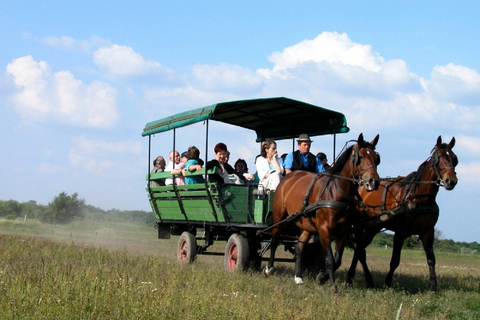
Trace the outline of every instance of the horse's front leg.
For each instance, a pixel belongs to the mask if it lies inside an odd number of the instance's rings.
[[[302,263],[302,256],[305,245],[309,240],[310,238],[310,233],[306,231],[303,231],[300,236],[296,246],[295,249],[295,275],[294,280],[296,284],[302,284],[304,283],[302,277],[303,268]]]
[[[432,229],[427,232],[421,235],[420,238],[422,242],[426,256],[427,262],[429,268],[429,272],[430,278],[429,277],[430,287],[430,291],[435,292],[437,289],[437,281],[435,267],[436,261],[434,252],[433,248],[434,238],[434,230]]]

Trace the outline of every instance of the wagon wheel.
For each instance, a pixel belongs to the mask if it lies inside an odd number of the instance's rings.
[[[195,237],[192,233],[185,231],[181,234],[178,242],[177,253],[177,258],[180,263],[189,263],[193,262],[196,256],[197,250],[197,245]]]
[[[249,267],[250,259],[248,240],[242,235],[236,233],[231,235],[227,243],[225,251],[224,262],[225,269],[229,271],[244,270]]]

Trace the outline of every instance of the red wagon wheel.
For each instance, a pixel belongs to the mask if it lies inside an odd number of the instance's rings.
[[[189,263],[193,262],[196,256],[197,250],[197,245],[195,237],[192,233],[185,231],[181,234],[178,242],[177,253],[177,258],[180,263]]]
[[[231,235],[227,243],[225,251],[224,262],[225,269],[229,271],[242,270],[248,268],[250,262],[250,258],[248,241],[243,235],[235,233]]]

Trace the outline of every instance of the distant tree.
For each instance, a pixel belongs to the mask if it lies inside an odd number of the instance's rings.
[[[419,237],[415,235],[413,236],[408,237],[404,240],[403,247],[404,248],[418,248],[419,246]]]
[[[437,242],[443,239],[444,237],[444,235],[442,231],[438,229],[435,228],[434,231],[434,241]]]
[[[7,201],[3,201],[0,205],[0,216],[14,218],[20,216],[20,214],[22,210],[22,205],[18,202],[14,200],[9,200]]]
[[[85,199],[79,199],[77,193],[72,194],[71,196],[64,192],[62,192],[57,196],[48,204],[47,209],[44,216],[43,215],[42,221],[50,223],[66,224],[72,221],[76,218],[83,218],[83,209],[85,205]]]
[[[391,247],[392,245],[393,247],[393,234],[391,233],[383,232],[379,232],[374,238],[372,242],[372,244],[380,246],[384,246],[386,245]]]

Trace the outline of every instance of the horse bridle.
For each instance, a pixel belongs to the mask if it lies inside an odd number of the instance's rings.
[[[435,173],[437,177],[435,184],[438,186],[444,187],[445,186],[445,182],[444,181],[441,177],[443,174],[450,170],[454,170],[454,166],[451,166],[444,169],[440,174],[437,169],[437,165],[439,165],[440,161],[440,157],[438,156],[438,152],[442,149],[447,149],[447,147],[441,147],[443,148],[436,149],[433,155],[432,154],[433,159],[431,167],[433,168]],[[452,159],[450,162],[453,163]]]
[[[354,179],[353,179],[358,185],[363,184],[366,182],[362,179],[364,174],[372,167],[376,168],[378,166],[379,162],[371,165],[367,167],[361,172],[358,170],[358,164],[360,156],[359,157],[359,152],[362,148],[366,148],[371,147],[374,151],[374,147],[370,145],[366,145],[361,147],[357,144],[357,145],[354,149],[354,155],[352,159],[353,174],[352,172],[352,174]],[[356,174],[358,177],[357,179],[355,176]]]

